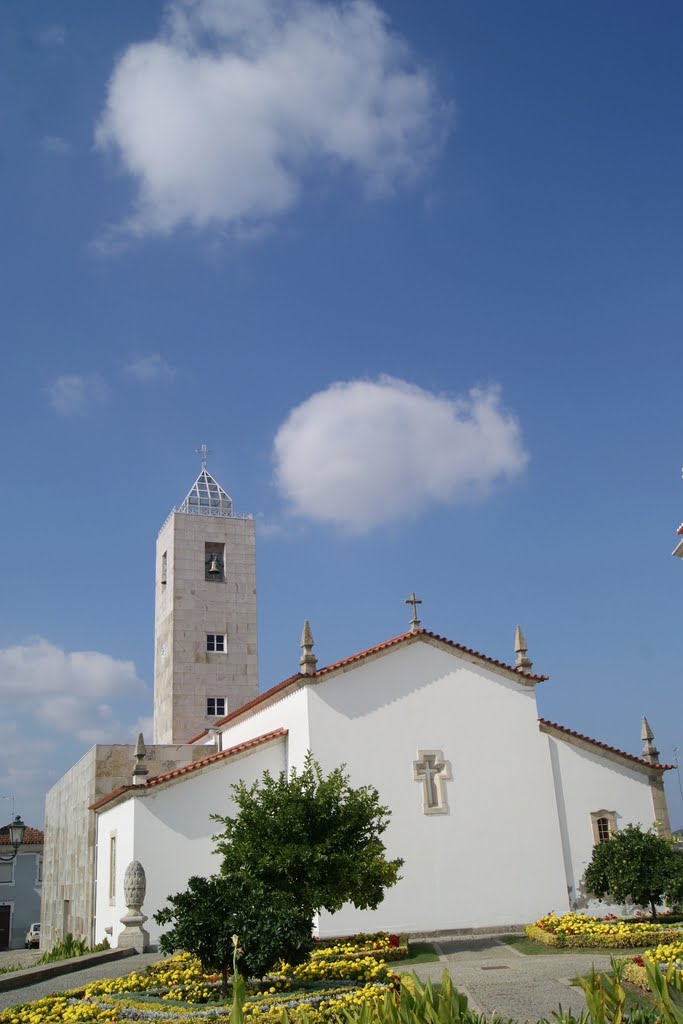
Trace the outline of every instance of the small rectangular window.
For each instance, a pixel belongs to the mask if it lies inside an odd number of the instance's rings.
[[[227,714],[227,705],[226,698],[222,697],[207,697],[207,716],[222,717]]]
[[[591,817],[593,833],[593,840],[595,846],[606,842],[617,832],[617,815],[615,811],[602,809],[595,812],[591,812]]]
[[[0,884],[13,884],[14,880],[14,861],[4,863],[0,862]]]
[[[161,570],[161,584],[167,584],[167,552],[162,553]]]
[[[37,863],[36,884],[41,886],[43,878],[43,857],[39,855],[37,858]]]
[[[116,898],[116,835],[111,835],[109,846],[109,898],[110,902],[114,902]]]
[[[225,634],[206,634],[206,648],[207,652],[221,653],[225,653],[226,649],[226,638]]]
[[[608,818],[601,817],[603,818],[598,818],[596,823],[598,835],[598,842],[601,843],[607,842],[610,836],[610,828]]]

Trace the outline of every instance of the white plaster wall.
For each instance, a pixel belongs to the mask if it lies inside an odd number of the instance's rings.
[[[130,799],[96,816],[96,836],[95,942],[98,943],[107,937],[113,947],[116,943],[116,937],[121,927],[120,919],[126,911],[123,899],[123,877],[128,863],[133,860],[134,840],[135,801]],[[109,890],[110,878],[110,836],[116,834],[116,864],[115,901],[110,902]],[[106,928],[111,926],[113,932],[107,933]]]
[[[647,775],[635,768],[629,768],[600,753],[598,749],[593,752],[548,734],[544,738],[549,747],[554,776],[561,827],[564,854],[572,901],[577,910],[601,916],[611,912],[621,913],[625,908],[588,899],[583,884],[585,871],[591,859],[594,844],[591,812],[602,810],[615,811],[618,830],[635,823],[648,828],[655,822],[651,792]]]
[[[135,796],[108,811],[99,814],[99,833],[107,837],[115,827],[119,834],[134,838],[121,854],[121,886],[117,885],[116,908],[109,908],[107,855],[101,846],[98,864],[97,930],[98,941],[103,937],[105,924],[112,924],[114,946],[121,927],[120,920],[126,910],[123,898],[123,874],[130,860],[137,859],[143,864],[147,879],[147,891],[143,911],[149,919],[146,925],[153,945],[157,944],[161,928],[153,921],[153,914],[166,904],[168,896],[183,890],[192,875],[207,876],[219,872],[220,859],[213,854],[214,844],[211,837],[221,828],[208,817],[214,812],[225,816],[235,813],[230,791],[231,784],[244,780],[248,785],[260,778],[266,769],[276,774],[286,767],[286,740],[278,739],[240,755],[228,758],[197,772],[151,789],[142,797]]]
[[[560,912],[569,908],[548,744],[538,731],[535,691],[508,677],[419,641],[318,683],[309,689],[311,746],[326,770],[346,762],[354,785],[373,784],[393,813],[385,839],[389,855],[404,857],[403,877],[375,912],[360,912],[349,906],[336,915],[321,914],[321,935],[387,928],[399,932],[511,924],[529,921],[552,908]],[[452,765],[452,781],[446,783],[450,813],[425,816],[422,804],[422,784],[413,780],[413,764],[419,749],[440,749]]]
[[[287,769],[291,766],[300,767],[311,745],[309,730],[309,695],[310,687],[305,686],[250,716],[225,727],[222,736],[222,744],[224,749],[279,728],[289,729],[288,738]]]

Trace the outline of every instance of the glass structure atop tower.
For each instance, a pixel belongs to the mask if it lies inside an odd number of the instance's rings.
[[[232,501],[230,497],[208,472],[205,467],[203,468],[190,491],[180,506],[175,511],[188,514],[229,517],[233,516]]]

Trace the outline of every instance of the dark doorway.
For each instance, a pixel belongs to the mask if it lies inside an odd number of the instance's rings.
[[[0,906],[0,949],[8,949],[10,942],[10,930],[11,906]]]

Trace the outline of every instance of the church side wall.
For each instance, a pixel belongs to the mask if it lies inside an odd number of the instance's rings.
[[[321,914],[320,935],[336,935],[379,929],[413,932],[519,924],[533,919],[552,908],[560,912],[568,909],[559,825],[547,744],[538,731],[535,691],[518,682],[423,643],[415,643],[309,687],[311,746],[327,771],[345,761],[354,785],[373,784],[393,814],[385,838],[389,856],[403,858],[402,880],[388,892],[376,912],[362,912],[348,905],[337,915]],[[452,778],[444,783],[448,806],[447,813],[424,813],[424,783],[414,779],[414,764],[420,752],[436,750],[450,763]]]
[[[186,775],[146,792],[144,796],[133,796],[98,815],[97,942],[107,934],[114,946],[121,928],[120,919],[126,911],[123,895],[123,877],[128,863],[134,859],[139,860],[146,872],[147,892],[142,911],[149,919],[145,926],[149,932],[151,945],[157,945],[160,929],[153,920],[153,914],[166,904],[168,896],[183,890],[192,875],[207,876],[219,872],[220,859],[214,855],[212,837],[221,827],[208,817],[214,812],[225,816],[234,812],[230,786],[241,779],[250,784],[260,778],[265,769],[277,774],[286,767],[286,737],[255,748],[243,755],[227,758],[192,775]],[[113,833],[117,838],[115,898],[109,898],[110,840]]]
[[[585,891],[584,877],[586,868],[591,860],[594,844],[594,833],[591,813],[602,811],[614,813],[617,830],[631,824],[639,824],[648,829],[655,820],[648,774],[602,754],[597,750],[588,750],[546,734],[545,739],[549,746],[560,814],[563,844],[568,871],[568,883],[572,907],[582,912],[603,916],[608,913],[624,913],[626,908],[591,899]]]

